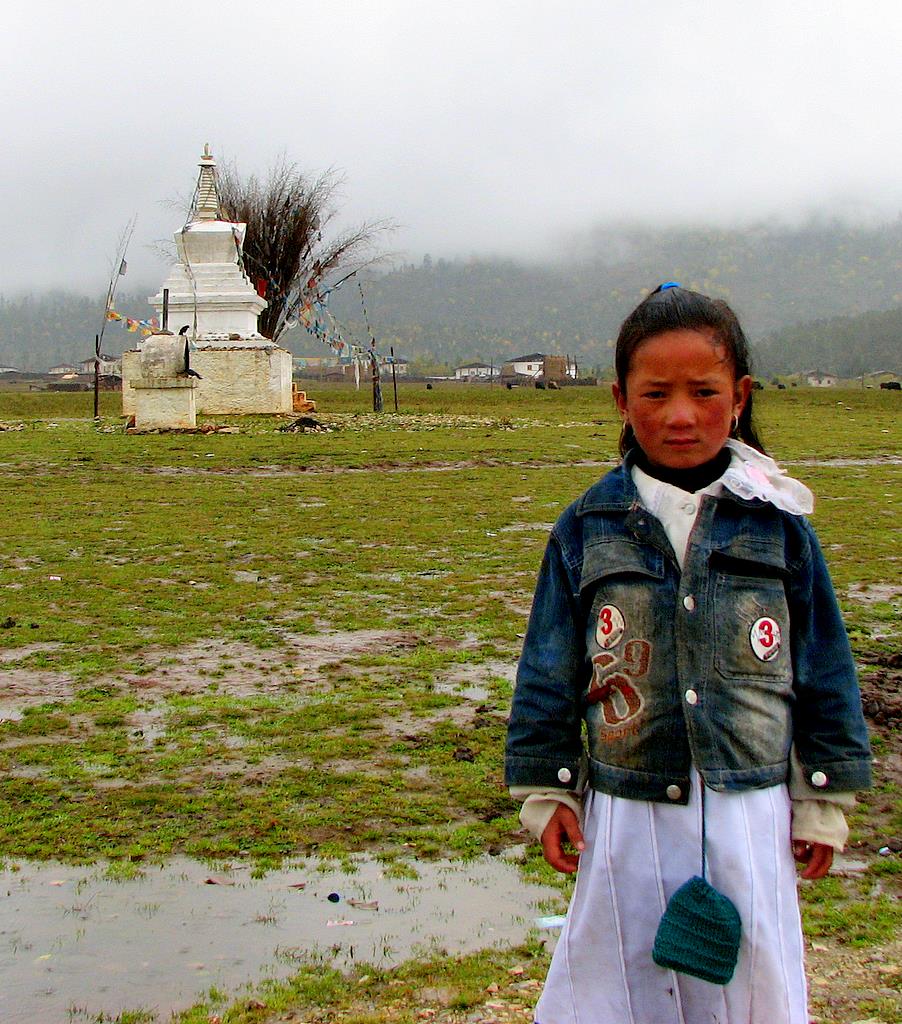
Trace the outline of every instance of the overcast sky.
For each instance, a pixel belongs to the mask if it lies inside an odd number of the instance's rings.
[[[118,236],[133,213],[138,215],[126,284],[158,286],[166,268],[152,244],[180,226],[178,213],[164,202],[191,191],[204,142],[246,171],[264,171],[281,152],[311,173],[334,167],[344,172],[343,217],[348,222],[388,217],[399,226],[388,244],[405,259],[476,254],[543,256],[594,225],[635,219],[663,224],[691,221],[743,223],[773,215],[790,221],[818,212],[874,221],[894,219],[902,209],[902,78],[902,4],[897,0],[709,0],[373,0],[270,0],[265,5],[233,0],[47,1],[5,6],[0,84],[4,131],[0,160],[6,227],[0,294],[58,286],[104,293]]]

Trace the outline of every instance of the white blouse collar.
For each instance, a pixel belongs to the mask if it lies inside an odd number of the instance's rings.
[[[728,439],[726,445],[732,452],[732,458],[729,466],[721,478],[722,484],[734,494],[745,499],[756,498],[770,503],[779,509],[793,515],[808,515],[814,510],[814,494],[802,483],[787,475],[772,458],[737,440]]]

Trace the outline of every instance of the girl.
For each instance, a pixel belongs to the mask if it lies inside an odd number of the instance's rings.
[[[792,857],[804,863],[803,878],[822,878],[848,834],[841,808],[870,781],[869,748],[850,648],[821,552],[805,515],[813,508],[811,493],[765,455],[753,425],[748,346],[740,325],[728,305],[669,283],[658,288],[622,323],[615,354],[614,398],[623,421],[620,464],[565,511],[550,534],[519,666],[507,743],[506,778],[514,797],[525,800],[520,820],[540,838],[546,860],[560,872],[579,871],[569,911],[535,1015],[538,1024],[808,1024],[801,929]],[[658,925],[672,895],[700,869],[703,858],[708,881],[737,907],[742,926],[739,953],[733,977],[725,986],[659,966],[651,956]]]

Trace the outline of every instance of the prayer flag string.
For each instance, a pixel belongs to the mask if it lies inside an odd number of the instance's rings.
[[[309,289],[296,310],[298,322],[310,333],[340,357],[351,358],[357,361],[364,358],[376,362],[381,366],[390,365],[396,361],[392,356],[386,356],[376,352],[376,342],[370,326],[362,287],[358,279],[365,327],[370,341],[369,348],[345,340],[340,325],[327,306],[329,296],[360,271],[354,270],[329,287],[321,291],[315,291],[316,280],[313,276],[307,283]]]
[[[140,331],[142,335],[146,336],[151,334],[154,330],[158,328],[158,322],[156,317],[141,319],[127,317],[120,313],[110,304],[106,311],[105,318],[107,322],[121,322],[126,328],[128,332],[133,333]]]

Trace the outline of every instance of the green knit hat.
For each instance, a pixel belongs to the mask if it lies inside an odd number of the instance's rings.
[[[741,922],[736,906],[701,877],[695,876],[681,886],[670,899],[658,927],[652,954],[654,963],[723,986],[732,978],[737,963],[741,932]]]

